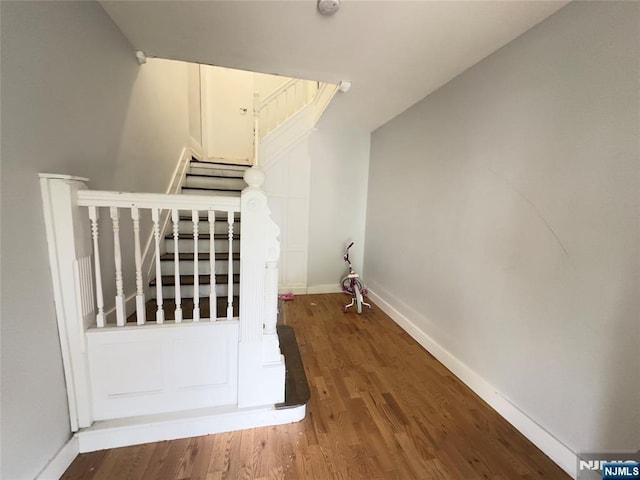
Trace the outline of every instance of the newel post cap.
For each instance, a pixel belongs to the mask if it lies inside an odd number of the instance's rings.
[[[265,174],[263,170],[256,166],[253,166],[245,171],[243,178],[247,184],[251,187],[255,187],[259,188],[264,184],[265,178]]]

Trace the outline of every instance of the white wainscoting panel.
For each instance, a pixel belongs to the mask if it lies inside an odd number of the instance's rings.
[[[233,404],[237,402],[238,321],[233,321],[212,322],[134,326],[90,330],[87,334],[87,341],[91,375],[94,416],[96,420],[103,420]]]
[[[298,137],[296,143],[283,150],[279,150],[274,157],[263,157],[263,165],[266,175],[266,180],[263,188],[267,194],[273,220],[280,226],[281,255],[279,269],[279,291],[297,293],[304,292],[307,286],[308,242],[309,218],[310,160],[308,149],[308,136]],[[302,116],[299,121],[306,120]]]

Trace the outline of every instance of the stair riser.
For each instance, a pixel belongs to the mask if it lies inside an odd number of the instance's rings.
[[[185,184],[186,187],[201,188],[208,188],[228,190],[242,190],[248,186],[242,178],[223,177],[221,176],[217,177],[187,176]]]
[[[179,220],[179,232],[182,233],[193,234],[193,222],[189,220]],[[228,223],[224,221],[216,221],[214,224],[215,233],[226,233],[228,230]],[[209,232],[209,222],[200,220],[198,223],[198,230],[202,235],[203,233],[208,234]],[[234,221],[233,227],[234,231],[234,235],[240,232],[240,222]]]
[[[222,191],[218,190],[190,190],[187,188],[183,187],[182,193],[188,195],[195,195],[218,196],[240,197],[241,192],[232,190],[227,191],[225,190]]]
[[[179,271],[181,275],[193,275],[194,271],[194,261],[179,261]],[[215,264],[216,274],[228,274],[228,260],[216,260]],[[175,270],[173,261],[162,261],[161,263],[162,275],[173,275]],[[208,275],[210,272],[210,265],[208,259],[207,261],[198,261],[199,274],[204,275]],[[233,267],[234,273],[239,273],[240,261],[236,259],[233,263]]]
[[[194,243],[193,239],[180,239],[178,242],[178,251],[182,253],[194,253]],[[228,253],[228,240],[222,239],[216,239],[214,242],[215,251],[219,253]],[[209,253],[209,247],[210,239],[204,239],[206,240],[198,239],[198,248],[200,253]],[[165,247],[167,253],[174,253],[174,239],[165,239]],[[233,252],[240,252],[240,243],[239,239],[233,239]]]
[[[186,285],[181,287],[181,298],[193,298],[194,292],[194,285]],[[171,299],[175,298],[175,288],[172,284],[171,286],[163,286],[162,289],[164,299]],[[227,284],[216,284],[216,294],[219,299],[222,297],[226,299],[228,290]],[[208,297],[210,292],[210,284],[204,284],[199,286],[200,298]],[[157,298],[156,293],[156,286],[150,286],[150,294],[153,299]],[[233,288],[233,293],[236,297],[239,292],[239,285],[235,284]]]

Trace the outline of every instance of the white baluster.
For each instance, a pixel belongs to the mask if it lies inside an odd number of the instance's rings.
[[[181,292],[180,279],[179,256],[179,211],[176,209],[172,209],[172,215],[171,215],[173,226],[174,252],[174,271],[175,293],[175,322],[179,324],[182,320]]]
[[[96,298],[97,311],[96,318],[96,323],[98,328],[101,328],[105,326],[104,304],[100,262],[99,253],[98,230],[98,219],[99,217],[97,208],[93,206],[88,208],[89,216],[91,224],[91,228],[93,241],[94,268],[95,272]]]
[[[163,299],[162,288],[162,275],[160,253],[160,223],[159,221],[160,217],[158,208],[153,208],[151,213],[152,213],[153,228],[155,243],[156,285],[156,300],[157,304],[156,317],[156,322],[161,325],[164,321]]]
[[[193,321],[197,323],[200,319],[199,281],[199,251],[198,247],[199,235],[199,210],[192,210],[193,233],[194,245],[194,290],[193,301],[194,305],[193,310]]]
[[[208,210],[209,234],[210,237],[209,248],[210,278],[209,309],[210,307],[210,321],[215,321],[217,318],[217,298],[215,274],[216,270],[215,253],[215,210]]]
[[[124,326],[126,321],[125,316],[125,305],[122,270],[122,260],[119,233],[119,211],[117,207],[110,207],[110,214],[112,221],[114,241],[114,258],[115,268],[116,290],[115,302],[116,310],[116,322],[117,326]]]
[[[142,257],[140,243],[140,216],[138,207],[132,207],[131,212],[132,221],[133,221],[135,261],[136,273],[136,309],[137,325],[143,325],[146,321],[146,315],[145,298],[143,290],[142,261]]]
[[[233,317],[233,232],[234,214],[231,210],[228,213],[228,274],[228,291],[227,320],[231,320]]]

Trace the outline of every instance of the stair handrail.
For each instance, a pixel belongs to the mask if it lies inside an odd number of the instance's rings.
[[[290,79],[284,83],[276,90],[268,95],[262,100],[258,97],[254,97],[254,118],[260,117],[260,123],[258,128],[256,128],[258,141],[274,130],[282,123],[312,102],[319,91],[319,82],[302,79]]]
[[[258,111],[263,109],[277,97],[287,90],[295,84],[306,81],[302,79],[291,78],[275,90],[263,98],[259,103],[257,107]]]
[[[92,190],[78,190],[77,195],[78,205],[86,207],[153,208],[190,210],[194,209],[203,210],[219,210],[240,212],[240,197],[174,194],[141,193]]]

